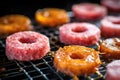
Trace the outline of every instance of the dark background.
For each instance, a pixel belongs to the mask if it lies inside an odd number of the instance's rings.
[[[69,11],[71,10],[71,6],[76,3],[87,2],[96,3],[100,3],[100,0],[1,0],[0,3],[0,16],[2,16],[8,14],[22,14],[30,17],[34,17],[34,14],[36,10],[48,7],[53,7],[65,9]]]

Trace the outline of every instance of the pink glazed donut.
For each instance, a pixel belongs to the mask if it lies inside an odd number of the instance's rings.
[[[105,15],[106,17],[107,11],[108,10],[104,7],[97,4],[87,3],[79,3],[81,4],[76,4],[72,6],[72,10],[74,14],[74,16],[78,19],[88,21],[93,20],[97,20],[103,18]]]
[[[101,4],[106,7],[109,11],[114,12],[120,12],[120,0],[101,0]]]
[[[120,60],[116,60],[112,62],[107,65],[106,76],[105,77],[106,79],[104,80],[120,80]]]
[[[45,35],[35,32],[31,31],[23,31],[25,32],[21,32],[15,33],[7,37],[6,42],[6,56],[7,56],[9,60],[13,60],[24,61],[36,60],[40,59],[45,56],[50,49],[49,40]]]
[[[101,22],[101,31],[102,35],[104,38],[113,37],[120,37],[120,16],[108,16],[104,18]]]
[[[99,28],[94,25],[89,23],[82,22],[80,23],[69,23],[64,25],[59,28],[59,37],[61,42],[66,44],[81,45],[86,46],[90,46],[96,44],[97,40],[98,41],[100,37],[100,32]]]

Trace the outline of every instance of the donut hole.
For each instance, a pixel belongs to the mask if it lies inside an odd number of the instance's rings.
[[[120,20],[108,20],[112,22],[112,24],[120,24]]]
[[[120,24],[120,19],[116,17],[108,17],[107,20],[114,24]]]
[[[41,13],[44,17],[52,17],[56,16],[57,12],[55,11],[50,11],[48,8],[48,11],[43,10]],[[52,9],[51,8],[51,10],[52,10]]]
[[[41,14],[45,17],[50,17],[51,15],[49,12],[45,11],[41,12]]]
[[[77,27],[75,28],[73,28],[72,31],[76,33],[79,33],[84,32],[88,29],[84,28],[81,28]]]
[[[36,39],[26,38],[21,38],[18,40],[22,43],[31,44],[31,43],[35,43],[36,41]]]
[[[120,21],[113,21],[115,22],[111,22],[114,24],[120,24]]]
[[[75,59],[83,59],[84,57],[84,56],[77,53],[72,53],[70,56],[70,58]]]

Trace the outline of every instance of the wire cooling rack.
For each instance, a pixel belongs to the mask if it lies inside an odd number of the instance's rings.
[[[53,56],[48,54],[48,55],[43,58],[39,60],[33,61],[24,62],[14,61],[9,61],[6,56],[5,53],[5,38],[1,38],[0,41],[0,80],[16,80],[14,79],[21,80],[73,80],[72,77],[66,75],[59,72],[54,68],[53,63]],[[33,20],[35,31],[43,34],[47,36],[48,38],[49,36],[50,42],[51,50],[50,54],[52,54],[52,52],[54,52],[60,47],[62,47],[66,45],[62,43],[59,41],[58,34],[59,36],[58,28],[43,27],[35,23],[35,21]],[[103,64],[99,67],[99,71],[94,74],[93,74],[89,76],[79,76],[79,79],[82,80],[104,80],[105,73],[106,69],[106,64],[103,60]],[[94,24],[99,25],[99,23],[97,22],[93,22]],[[73,20],[71,17],[71,22],[75,21],[74,17]],[[92,46],[93,49],[96,46]],[[70,15],[72,14],[70,13],[69,13]]]

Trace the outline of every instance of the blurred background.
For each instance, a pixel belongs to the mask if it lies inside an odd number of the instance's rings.
[[[34,17],[34,14],[36,10],[48,7],[53,7],[65,9],[68,11],[72,10],[71,9],[71,6],[74,4],[84,2],[98,3],[99,5],[100,1],[101,0],[3,0],[1,1],[0,2],[0,16],[2,16],[8,14],[23,14],[30,17]]]

